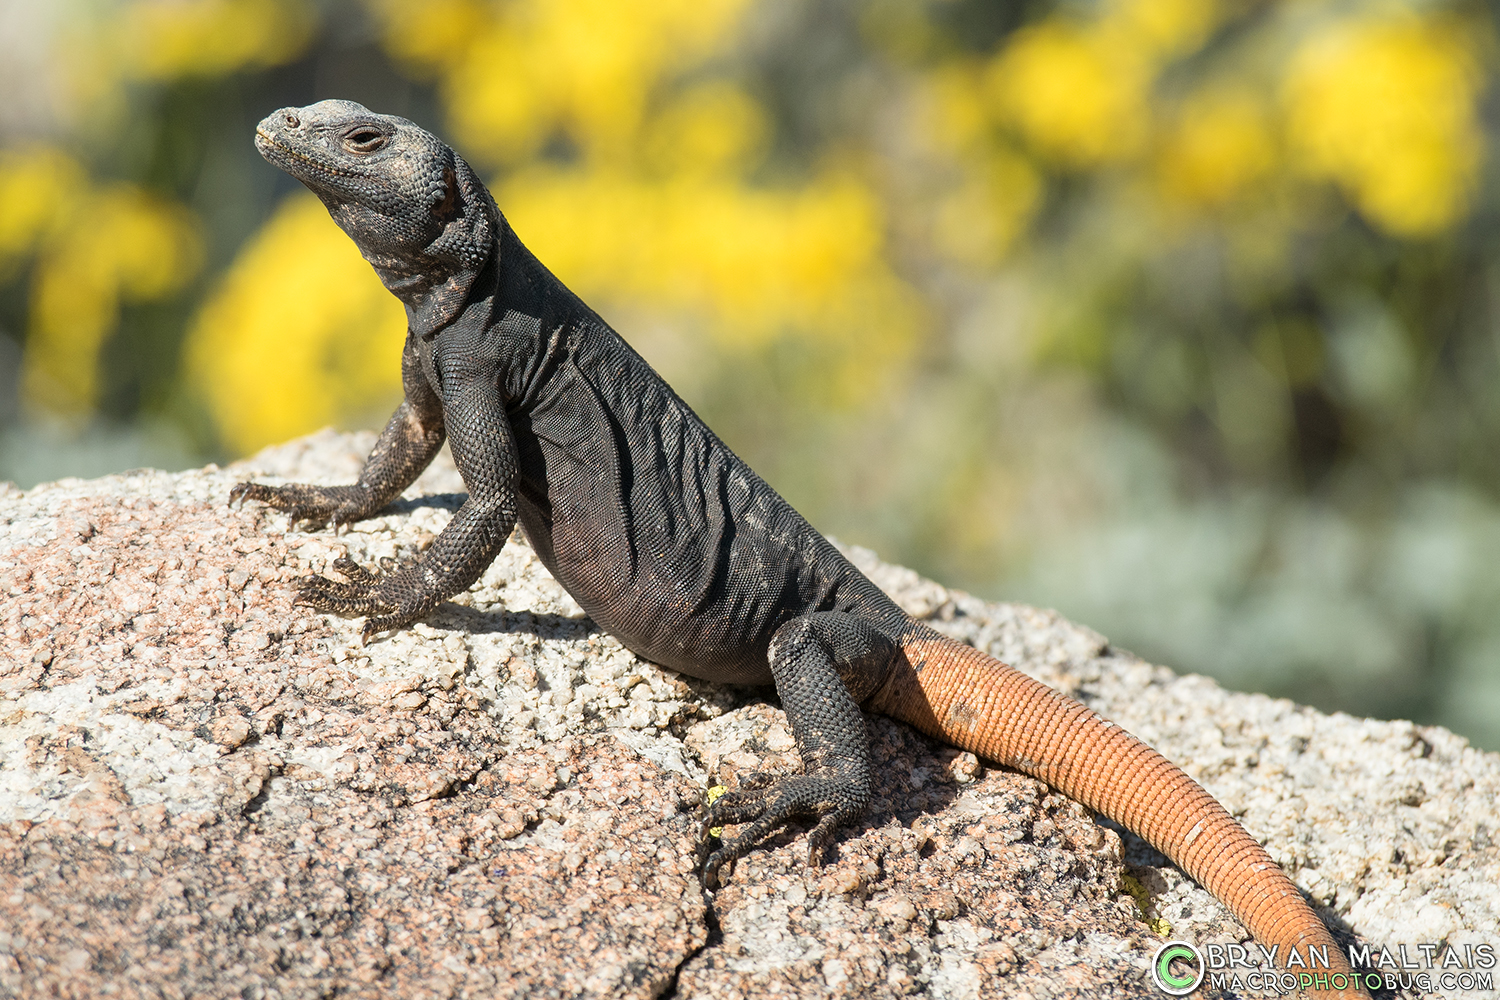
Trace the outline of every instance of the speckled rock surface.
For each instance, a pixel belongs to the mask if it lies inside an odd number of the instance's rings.
[[[446,455],[387,513],[344,534],[288,532],[282,514],[224,506],[229,487],[243,478],[351,482],[371,439],[323,432],[224,470],[131,474],[0,493],[0,997],[126,997],[1134,997],[1155,995],[1145,969],[1160,939],[1145,918],[1168,921],[1173,936],[1201,942],[1245,941],[1245,931],[1211,898],[1134,837],[1109,828],[1042,784],[934,743],[887,719],[871,720],[879,780],[869,814],[838,837],[820,868],[807,867],[804,831],[792,828],[737,865],[711,900],[694,878],[696,815],[706,787],[793,766],[791,734],[769,695],[683,679],[642,662],[593,626],[520,541],[513,541],[477,586],[415,628],[360,646],[357,623],[291,606],[291,581],[345,553],[362,562],[408,556],[432,539],[460,503],[462,486]],[[1369,945],[1500,945],[1499,761],[1441,729],[1328,715],[1148,665],[1051,613],[970,599],[854,550],[854,559],[911,611],[1098,708],[1174,758],[1224,802],[1355,939]]]

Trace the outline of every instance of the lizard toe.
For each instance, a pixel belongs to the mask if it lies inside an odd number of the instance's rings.
[[[325,526],[326,519],[318,508],[309,506],[296,505],[284,508],[288,516],[289,527],[294,530],[317,531]]]
[[[361,645],[367,644],[370,638],[378,633],[398,629],[411,624],[418,619],[420,615],[412,615],[399,613],[372,615],[367,618],[361,630]]]
[[[731,824],[739,824],[757,819],[766,812],[768,805],[767,787],[757,788],[743,788],[725,793],[717,799],[705,810],[702,825],[703,831]]]
[[[374,583],[378,578],[377,574],[369,570],[345,555],[341,555],[335,559],[331,568],[344,576],[353,584],[367,586]]]
[[[321,611],[346,614],[366,614],[391,610],[390,605],[375,596],[368,585],[335,580],[320,576],[308,576],[298,582],[295,603],[312,607]]]

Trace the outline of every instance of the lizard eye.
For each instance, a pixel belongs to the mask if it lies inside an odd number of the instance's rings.
[[[345,137],[345,145],[352,151],[362,153],[372,153],[384,147],[388,141],[387,137],[380,132],[373,129],[363,128],[351,133]]]

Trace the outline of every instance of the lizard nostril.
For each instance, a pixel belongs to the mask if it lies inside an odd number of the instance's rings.
[[[296,128],[300,126],[300,120],[295,114],[287,113],[284,117],[284,121],[289,128]]]

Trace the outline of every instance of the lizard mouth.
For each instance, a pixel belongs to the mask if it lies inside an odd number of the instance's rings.
[[[275,147],[279,150],[291,151],[283,143],[279,142],[275,136],[263,127],[257,125],[255,136],[257,147],[271,146]]]
[[[294,165],[302,169],[326,176],[331,179],[349,176],[352,172],[311,156],[278,139],[275,135],[258,126],[256,132],[256,145],[262,155],[283,168]]]

